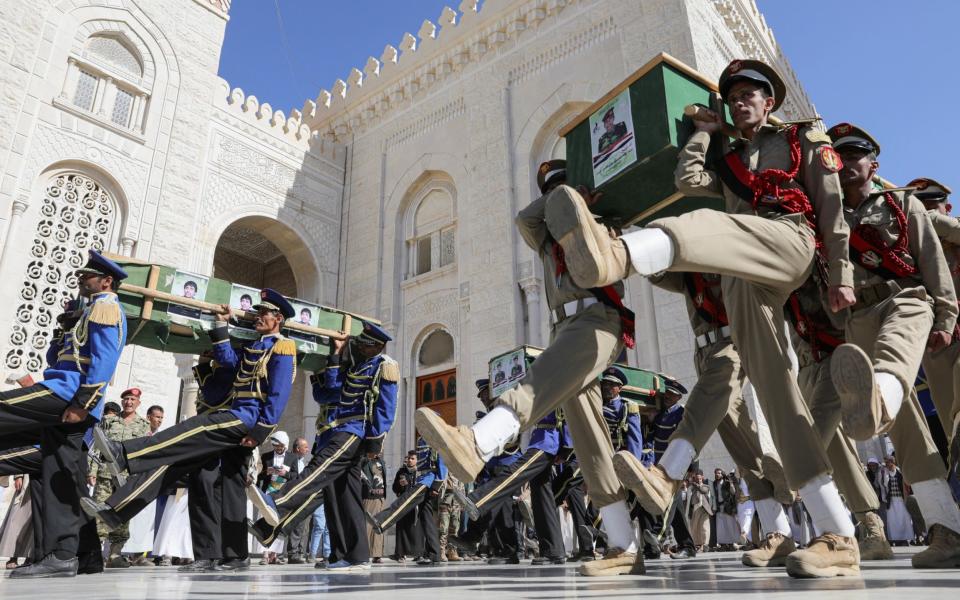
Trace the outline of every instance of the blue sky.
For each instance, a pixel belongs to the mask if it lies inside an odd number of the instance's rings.
[[[849,120],[867,129],[882,144],[881,175],[900,185],[919,175],[933,177],[960,191],[955,142],[960,142],[960,120],[953,100],[960,90],[956,23],[960,21],[960,2],[953,0],[805,0],[801,3],[785,0],[757,0],[765,18],[827,125]],[[234,87],[239,87],[286,112],[317,96],[320,87],[330,89],[335,78],[346,78],[352,67],[362,68],[368,56],[379,57],[387,42],[397,47],[404,32],[417,33],[424,18],[436,22],[444,5],[459,6],[459,0],[355,0],[346,3],[327,0],[265,0],[233,0],[219,72]],[[278,20],[275,4],[279,4],[283,35]]]

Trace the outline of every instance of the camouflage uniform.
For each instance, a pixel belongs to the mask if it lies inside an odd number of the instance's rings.
[[[119,442],[145,436],[150,433],[150,425],[148,421],[136,413],[130,423],[117,416],[108,416],[101,422],[100,426],[111,440]],[[96,478],[93,496],[96,501],[105,502],[116,489],[107,469],[99,468],[97,461],[89,461],[90,467],[89,476]],[[122,546],[129,538],[129,526],[127,521],[113,531],[109,531],[102,522],[98,520],[98,534],[101,539],[108,539],[111,545],[111,554],[114,554],[113,546],[118,544],[117,555]]]
[[[448,550],[448,535],[458,535],[461,519],[461,506],[454,498],[453,488],[456,487],[463,493],[465,486],[451,475],[448,475],[446,482],[446,487],[444,492],[440,499],[439,506],[439,536],[442,560],[448,558],[447,554]]]

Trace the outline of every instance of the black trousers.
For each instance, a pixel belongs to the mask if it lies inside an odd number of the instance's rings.
[[[411,528],[406,533],[412,533],[413,540],[405,540],[403,551],[421,555],[433,561],[439,561],[441,553],[439,538],[439,532],[436,521],[436,502],[437,498],[431,491],[430,487],[422,484],[417,484],[408,487],[406,491],[395,499],[391,504],[375,516],[384,530],[396,524],[398,528],[405,518],[411,519],[403,524]],[[413,541],[413,548],[406,547],[408,541]]]
[[[228,527],[230,522],[243,524],[245,519],[244,463],[251,450],[238,445],[248,430],[239,419],[229,411],[219,411],[192,417],[156,434],[122,442],[131,475],[124,486],[117,489],[107,500],[107,504],[115,510],[123,520],[130,520],[164,491],[174,486],[183,479],[199,470],[213,458],[221,458],[221,491],[220,500],[223,512],[222,530]]]
[[[304,520],[312,515],[311,506],[316,507],[316,499],[325,497],[323,490],[329,487],[329,495],[336,498],[331,505],[336,513],[336,524],[342,543],[337,556],[338,560],[346,560],[352,563],[369,561],[369,549],[361,493],[362,488],[360,460],[363,456],[361,440],[356,435],[338,431],[314,456],[296,479],[286,482],[273,498],[281,521],[277,527],[272,527],[260,518],[253,526],[258,536],[268,544],[281,533],[287,534]],[[340,550],[345,551],[344,555],[339,555]]]
[[[594,539],[588,528],[595,527],[595,521],[598,516],[591,503],[588,507],[583,489],[584,481],[579,466],[575,463],[568,463],[563,466],[553,481],[554,499],[557,506],[565,501],[571,514],[578,543],[579,552],[592,552],[594,548]]]
[[[397,498],[410,498],[412,493],[416,494],[412,502],[413,510],[407,510],[391,517],[389,512],[393,505],[382,511],[375,516],[382,525],[387,520],[387,527],[394,524],[396,537],[395,555],[417,557],[424,553],[424,542],[418,520],[418,508],[424,486],[407,486],[406,491]]]
[[[469,494],[469,498],[473,501],[482,514],[506,499],[511,499],[526,483],[530,483],[532,505],[535,528],[539,542],[541,556],[552,557],[561,557],[565,556],[559,517],[551,483],[552,467],[555,455],[530,447],[519,460],[505,468],[501,474],[483,483]]]
[[[86,459],[83,440],[84,434],[95,422],[91,417],[79,424],[65,424],[60,420],[67,404],[45,387],[37,385],[0,392],[0,453],[36,444],[40,444],[40,493],[42,544],[40,556],[56,553],[60,559],[78,555],[81,528],[90,521],[81,510],[79,499],[86,494]]]
[[[247,463],[251,450],[237,445],[206,461],[188,476],[188,505],[191,527],[191,533],[195,559],[241,559],[248,557],[248,546],[246,536],[246,497],[244,491]]]

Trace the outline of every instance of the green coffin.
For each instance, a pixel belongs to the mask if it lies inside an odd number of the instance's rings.
[[[682,113],[689,104],[716,105],[712,99],[716,86],[697,72],[666,54],[661,54],[636,72],[583,112],[559,132],[566,138],[567,182],[574,186],[581,185],[603,192],[603,198],[590,209],[613,225],[624,227],[635,224],[642,225],[653,219],[680,214],[701,208],[723,209],[722,202],[714,198],[683,197],[675,188],[674,179],[678,153],[694,130],[692,121]]]
[[[489,376],[491,383],[491,398],[496,398],[505,391],[514,387],[537,357],[543,352],[541,348],[525,345],[494,357],[488,363]],[[623,371],[629,383],[621,389],[621,397],[651,408],[658,408],[658,395],[666,390],[663,377],[655,372],[619,364],[614,365]],[[522,367],[522,372],[517,369],[518,365]]]
[[[128,322],[128,344],[136,345],[172,353],[199,354],[211,348],[207,332],[214,326],[214,315],[169,301],[154,299],[150,308],[147,296],[132,290],[127,286],[143,287],[161,292],[176,294],[175,283],[184,278],[175,268],[126,260],[122,257],[112,256],[129,274],[118,294]],[[285,327],[283,333],[295,341],[298,348],[298,363],[303,370],[314,371],[323,368],[330,353],[330,338],[322,335],[313,335]],[[378,321],[328,308],[310,305],[313,327],[342,332],[345,321],[349,321],[349,335],[359,335],[362,331],[362,320]],[[231,304],[231,294],[234,286],[229,282],[218,278],[193,277],[206,284],[202,301],[213,304]],[[254,339],[258,336],[249,323],[245,327],[243,321],[231,321],[229,328],[231,338],[236,342]],[[151,269],[157,269],[156,282],[151,286]],[[305,304],[295,299],[289,299],[294,303]]]

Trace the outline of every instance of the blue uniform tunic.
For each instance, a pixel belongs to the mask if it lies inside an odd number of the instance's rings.
[[[417,455],[416,480],[416,484],[427,486],[437,490],[447,477],[447,469],[440,456],[436,451],[429,447],[423,438],[419,437],[417,441],[416,448]]]
[[[665,452],[671,437],[678,427],[683,417],[683,407],[677,404],[668,409],[660,411],[655,417],[653,421],[654,452],[658,463],[661,456]]]
[[[275,429],[286,405],[295,375],[296,344],[278,333],[265,335],[254,341],[246,343],[237,351],[232,348],[225,323],[211,330],[214,358],[220,367],[234,373],[229,410],[248,428],[248,435],[262,443]]]
[[[345,368],[340,364],[339,355],[332,355],[325,369],[311,378],[314,400],[327,409],[329,431],[349,433],[365,440],[370,450],[378,451],[395,420],[399,368],[396,362],[386,355],[380,354],[362,362],[355,363]],[[333,413],[328,412],[332,407]]]
[[[126,342],[127,326],[126,319],[116,294],[109,292],[93,294],[73,329],[63,333],[62,338],[48,349],[47,359],[50,366],[43,372],[43,381],[39,382],[67,404],[88,410],[90,416],[97,420],[102,416],[104,396],[109,382],[113,376],[121,352]]]
[[[559,410],[548,414],[539,421],[531,434],[530,441],[528,447],[538,449],[555,456],[560,452],[562,433],[564,426],[563,420]]]
[[[618,396],[610,401],[603,404],[603,414],[611,436],[611,440],[615,451],[625,450],[642,460],[643,448],[643,443],[638,406]]]

